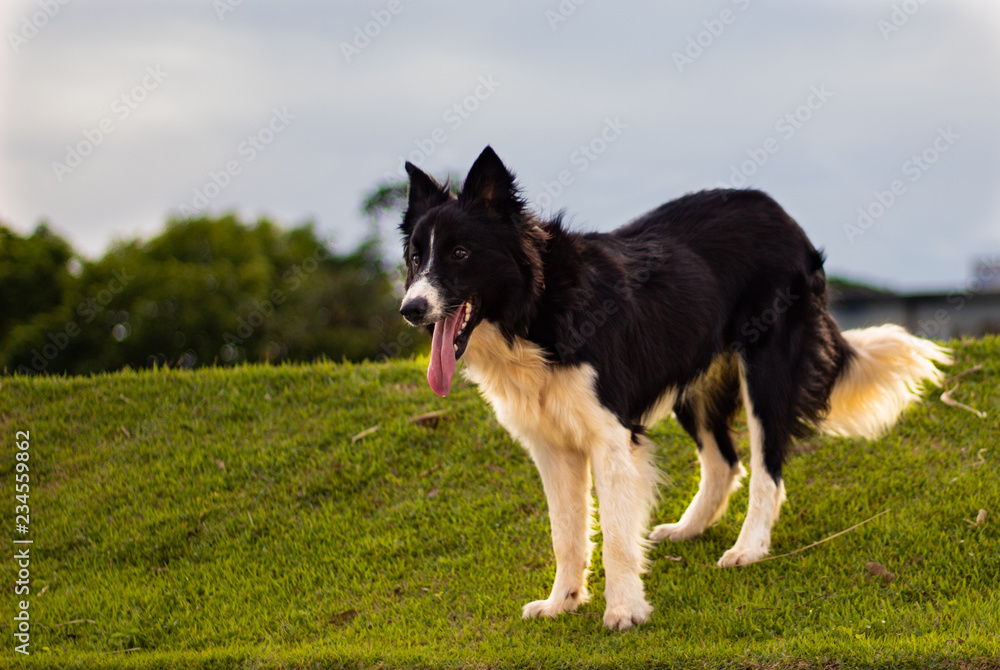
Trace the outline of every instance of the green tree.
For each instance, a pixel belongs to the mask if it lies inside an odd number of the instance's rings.
[[[321,357],[358,360],[409,354],[418,342],[399,317],[392,277],[383,269],[376,242],[368,241],[349,253],[339,256],[318,239],[311,223],[287,231],[264,219],[248,227],[232,216],[169,221],[165,231],[151,240],[119,243],[99,260],[84,263],[79,277],[69,282],[58,305],[37,313],[13,330],[0,347],[0,360],[9,371],[85,373],[151,365],[229,365],[247,361],[312,360]]]
[[[69,244],[59,236],[50,231],[47,225],[41,223],[29,237],[22,237],[5,226],[0,225],[0,341],[4,340],[15,326],[29,320],[37,314],[49,311],[62,303],[64,294],[72,280],[67,267],[73,253]]]

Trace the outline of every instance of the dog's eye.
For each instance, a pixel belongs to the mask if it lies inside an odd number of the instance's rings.
[[[419,266],[420,262],[420,257],[419,253],[413,253],[410,257],[411,262],[415,266]]]
[[[456,247],[452,254],[453,258],[457,260],[463,260],[467,258],[469,254],[467,250],[461,247]]]

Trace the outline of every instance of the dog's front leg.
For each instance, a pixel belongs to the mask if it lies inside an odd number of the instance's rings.
[[[556,574],[551,593],[547,599],[530,602],[523,607],[522,618],[543,616],[554,617],[563,611],[571,611],[589,599],[586,582],[592,547],[590,536],[591,510],[589,459],[585,453],[576,450],[531,447],[530,451],[541,477],[548,503],[553,547],[556,559]]]
[[[606,577],[604,626],[613,630],[624,630],[647,621],[653,608],[646,600],[641,575],[645,570],[646,528],[655,492],[657,473],[651,462],[650,444],[644,440],[634,443],[628,431],[615,431],[614,435],[606,436],[597,444],[593,455],[595,479],[599,501],[600,523],[603,536],[603,558]]]

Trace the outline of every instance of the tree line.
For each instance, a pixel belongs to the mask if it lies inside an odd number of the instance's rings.
[[[311,361],[318,359],[361,361],[409,355],[426,346],[426,336],[405,325],[398,313],[398,269],[386,265],[375,235],[348,253],[338,254],[318,238],[312,223],[285,229],[266,219],[244,224],[235,215],[170,220],[162,233],[146,241],[117,242],[99,260],[83,260],[66,241],[43,224],[26,236],[0,225],[0,366],[6,374],[68,373],[83,374],[127,368],[225,366],[249,362]],[[399,184],[376,190],[365,204],[364,212],[374,218],[401,204]]]

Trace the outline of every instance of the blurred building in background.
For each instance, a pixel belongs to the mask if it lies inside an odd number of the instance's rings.
[[[925,337],[948,339],[966,336],[976,337],[1000,333],[1000,266],[994,254],[993,259],[977,261],[968,280],[951,292],[931,293],[901,294],[860,285],[832,283],[830,305],[832,314],[842,329],[858,328],[889,323],[900,324],[912,333]]]

